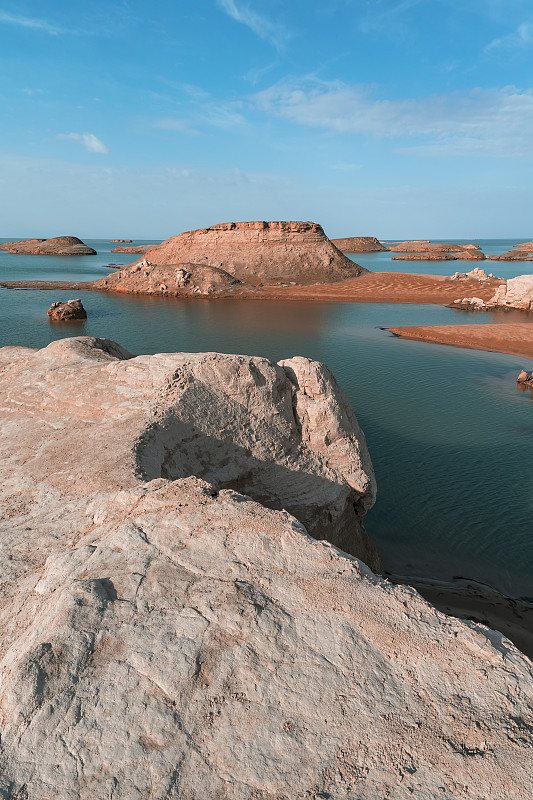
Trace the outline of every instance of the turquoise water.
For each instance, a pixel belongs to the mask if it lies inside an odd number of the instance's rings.
[[[134,353],[220,351],[263,355],[276,360],[298,354],[328,363],[350,399],[366,435],[378,481],[378,501],[367,517],[367,528],[379,550],[386,569],[397,573],[445,579],[463,575],[488,583],[509,595],[533,597],[533,473],[530,466],[533,437],[533,395],[516,389],[516,376],[522,367],[533,370],[533,359],[400,340],[381,328],[405,325],[495,322],[497,314],[470,314],[436,306],[337,303],[179,300],[167,298],[113,296],[79,291],[89,315],[85,322],[60,326],[49,323],[45,311],[54,300],[71,298],[71,292],[0,289],[0,343],[41,347],[62,336],[91,335],[112,338]],[[110,242],[87,242],[99,250],[99,256],[64,259],[0,253],[0,280],[86,280],[107,273],[106,264],[133,261],[137,256],[109,254]],[[490,262],[492,267],[510,267],[518,274],[533,270],[533,264]],[[409,262],[389,262],[389,269],[404,272]],[[380,257],[380,270],[385,270],[385,254],[371,254]],[[432,271],[442,263],[428,262]],[[520,313],[516,320],[529,319]]]

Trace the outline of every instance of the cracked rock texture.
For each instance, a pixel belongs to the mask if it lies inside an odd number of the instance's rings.
[[[276,222],[252,221],[254,222],[224,223],[171,237],[155,248],[146,252],[146,259],[158,267],[169,265],[194,264],[218,268],[247,284],[293,282],[300,284],[338,281],[356,277],[367,270],[347,258],[326,236],[321,226],[311,222]],[[128,270],[123,270],[122,287],[128,287]]]
[[[459,798],[523,798],[531,796],[532,665],[505,637],[480,625],[445,617],[408,587],[394,586],[373,574],[366,565],[328,543],[311,538],[294,511],[276,510],[238,491],[238,479],[272,493],[279,466],[290,497],[301,487],[312,497],[297,510],[302,518],[317,491],[344,520],[341,500],[329,484],[344,482],[363,509],[373,501],[372,469],[352,413],[326,367],[297,357],[276,365],[263,359],[211,354],[130,357],[120,346],[106,340],[81,338],[58,341],[40,351],[16,347],[0,349],[1,428],[0,617],[0,796],[11,799],[240,800]],[[301,484],[288,479],[301,472]]]

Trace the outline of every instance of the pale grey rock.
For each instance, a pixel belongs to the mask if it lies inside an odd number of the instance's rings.
[[[529,797],[532,790],[530,757],[533,740],[533,677],[531,664],[505,637],[480,625],[444,616],[408,587],[391,586],[358,560],[309,536],[302,522],[286,511],[270,509],[222,483],[242,474],[236,449],[247,439],[252,458],[331,479],[340,475],[363,507],[371,502],[373,483],[366,449],[359,443],[353,414],[325,367],[296,357],[276,365],[265,360],[212,354],[131,357],[121,347],[105,340],[82,338],[59,341],[42,350],[0,348],[0,504],[0,796],[21,800],[212,800],[392,799],[501,800]],[[208,442],[217,469],[201,447],[224,413],[228,418],[217,439],[229,462]],[[271,471],[256,465],[258,482],[271,487]],[[321,490],[336,510],[335,495],[329,486]],[[149,480],[164,463],[169,475]],[[211,482],[198,478],[192,467],[200,466]],[[269,398],[272,420],[262,419]],[[249,414],[249,432],[237,430]],[[297,436],[296,453],[285,441]]]

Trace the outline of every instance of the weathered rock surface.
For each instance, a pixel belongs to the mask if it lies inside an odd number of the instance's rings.
[[[497,287],[495,293],[492,298],[486,300],[476,297],[467,297],[455,300],[451,305],[453,307],[477,310],[492,310],[496,308],[524,310],[527,311],[533,310],[533,275],[523,275],[509,279],[504,283]]]
[[[242,283],[238,279],[220,268],[191,263],[160,265],[151,262],[145,257],[140,262],[121,268],[116,272],[94,282],[93,286],[100,289],[120,292],[150,294],[166,296],[207,296],[227,294]]]
[[[32,239],[0,244],[0,250],[5,250],[11,253],[45,255],[52,255],[56,256],[63,255],[96,255],[97,251],[82,242],[79,238],[71,236],[61,236],[48,239]]]
[[[385,251],[388,249],[375,237],[370,237],[348,237],[336,239],[331,239],[331,242],[340,250],[344,253],[373,252]]]
[[[87,313],[80,299],[74,299],[65,302],[63,301],[58,301],[52,304],[47,313],[51,320],[60,321],[76,320],[87,319]]]
[[[249,284],[287,282],[305,283],[337,281],[355,277],[367,271],[349,259],[335,247],[325,235],[320,225],[309,222],[260,222],[227,223],[185,233],[170,238],[154,249],[147,252],[147,260],[159,266],[177,265],[191,263],[218,268]]]
[[[454,275],[450,276],[449,280],[461,281],[470,280],[478,280],[484,282],[489,281],[495,277],[492,273],[487,274],[484,269],[476,267],[468,272],[464,273],[459,272],[455,272]]]
[[[235,462],[233,451],[247,433],[236,427],[247,413],[258,442],[249,447],[263,448],[266,469],[284,452],[286,431],[300,442],[301,468],[320,460],[328,476],[346,469],[346,456],[359,446],[359,460],[349,473],[370,476],[361,468],[362,450],[353,433],[353,415],[324,368],[305,359],[292,359],[277,366],[263,359],[214,355],[162,355],[132,359],[118,345],[104,340],[66,339],[37,352],[27,348],[0,349],[1,593],[0,595],[0,792],[7,798],[93,800],[473,799],[529,797],[531,786],[530,753],[533,742],[532,664],[506,638],[480,625],[446,617],[425,602],[411,588],[393,586],[332,546],[309,538],[302,524],[286,512],[268,509],[231,488],[218,491],[188,470],[219,447],[217,482],[225,468],[224,449]],[[149,474],[164,462],[178,480],[159,478],[143,484],[135,466]],[[217,445],[193,434],[209,424]],[[259,410],[271,404],[270,420],[258,419]],[[80,442],[92,458],[80,459]],[[215,472],[212,456],[203,466]]]

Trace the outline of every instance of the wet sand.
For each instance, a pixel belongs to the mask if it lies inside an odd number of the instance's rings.
[[[389,328],[388,330],[398,336],[404,338],[470,349],[478,349],[505,353],[533,358],[533,314],[530,321],[521,323],[511,323],[459,325],[420,326]],[[523,317],[528,320],[530,316],[524,312]]]
[[[453,281],[444,276],[388,272],[380,273],[363,273],[360,277],[327,284],[316,284],[287,286],[278,284],[261,286],[241,285],[221,294],[211,295],[211,299],[238,298],[249,298],[271,300],[303,300],[345,302],[391,303],[434,304],[447,304],[460,297],[475,296],[487,300],[492,297],[496,289],[503,281],[496,279],[481,283],[475,280]],[[76,290],[90,290],[107,291],[100,286],[95,286],[92,282],[44,281],[10,281],[0,283],[4,288]],[[127,293],[127,289],[121,286],[120,293]]]

